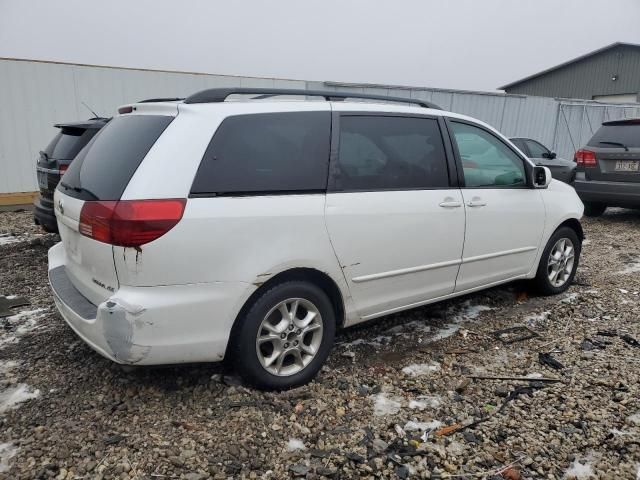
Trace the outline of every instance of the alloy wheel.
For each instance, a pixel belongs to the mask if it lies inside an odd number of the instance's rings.
[[[270,310],[261,322],[256,339],[256,351],[260,362],[264,369],[275,376],[288,376],[296,374],[305,368],[313,359],[316,355],[322,342],[323,332],[323,321],[318,308],[311,302],[302,298],[289,298],[279,303]]]
[[[551,249],[548,260],[547,269],[548,278],[552,286],[558,288],[563,286],[569,279],[573,270],[575,254],[575,248],[573,242],[567,238],[560,238]]]

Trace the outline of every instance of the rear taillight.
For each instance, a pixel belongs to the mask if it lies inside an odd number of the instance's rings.
[[[64,174],[67,170],[69,166],[69,164],[64,164],[59,166],[59,171],[60,175],[64,175]]]
[[[169,231],[181,220],[186,203],[186,199],[163,199],[159,200],[94,201],[88,201],[84,203],[80,216],[79,230],[81,234],[95,240],[113,245],[127,247],[138,247],[157,239]]]
[[[574,160],[578,166],[590,167],[594,167],[597,165],[596,156],[594,152],[584,149],[580,149],[575,153]]]

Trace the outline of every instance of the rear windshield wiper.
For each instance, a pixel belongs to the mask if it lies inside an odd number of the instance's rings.
[[[60,182],[61,186],[62,186],[66,189],[69,189],[74,191],[78,193],[84,194],[89,196],[94,200],[100,200],[99,197],[89,190],[85,188],[81,187],[76,187],[69,185],[64,182]]]
[[[626,150],[624,151],[628,151],[629,150],[627,146],[624,144],[620,142],[603,141],[599,141],[600,144],[605,144],[623,147]]]

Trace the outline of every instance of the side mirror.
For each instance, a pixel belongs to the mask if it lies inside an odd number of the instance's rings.
[[[551,182],[552,176],[550,169],[547,167],[539,166],[535,166],[533,172],[533,179],[534,187],[542,189],[547,188]]]

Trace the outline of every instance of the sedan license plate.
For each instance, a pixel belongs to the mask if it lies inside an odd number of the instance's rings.
[[[640,172],[640,161],[636,161],[618,160],[615,165],[615,170],[623,172]]]
[[[38,171],[37,174],[38,181],[39,187],[43,189],[47,189],[48,187],[48,178],[47,173]]]

